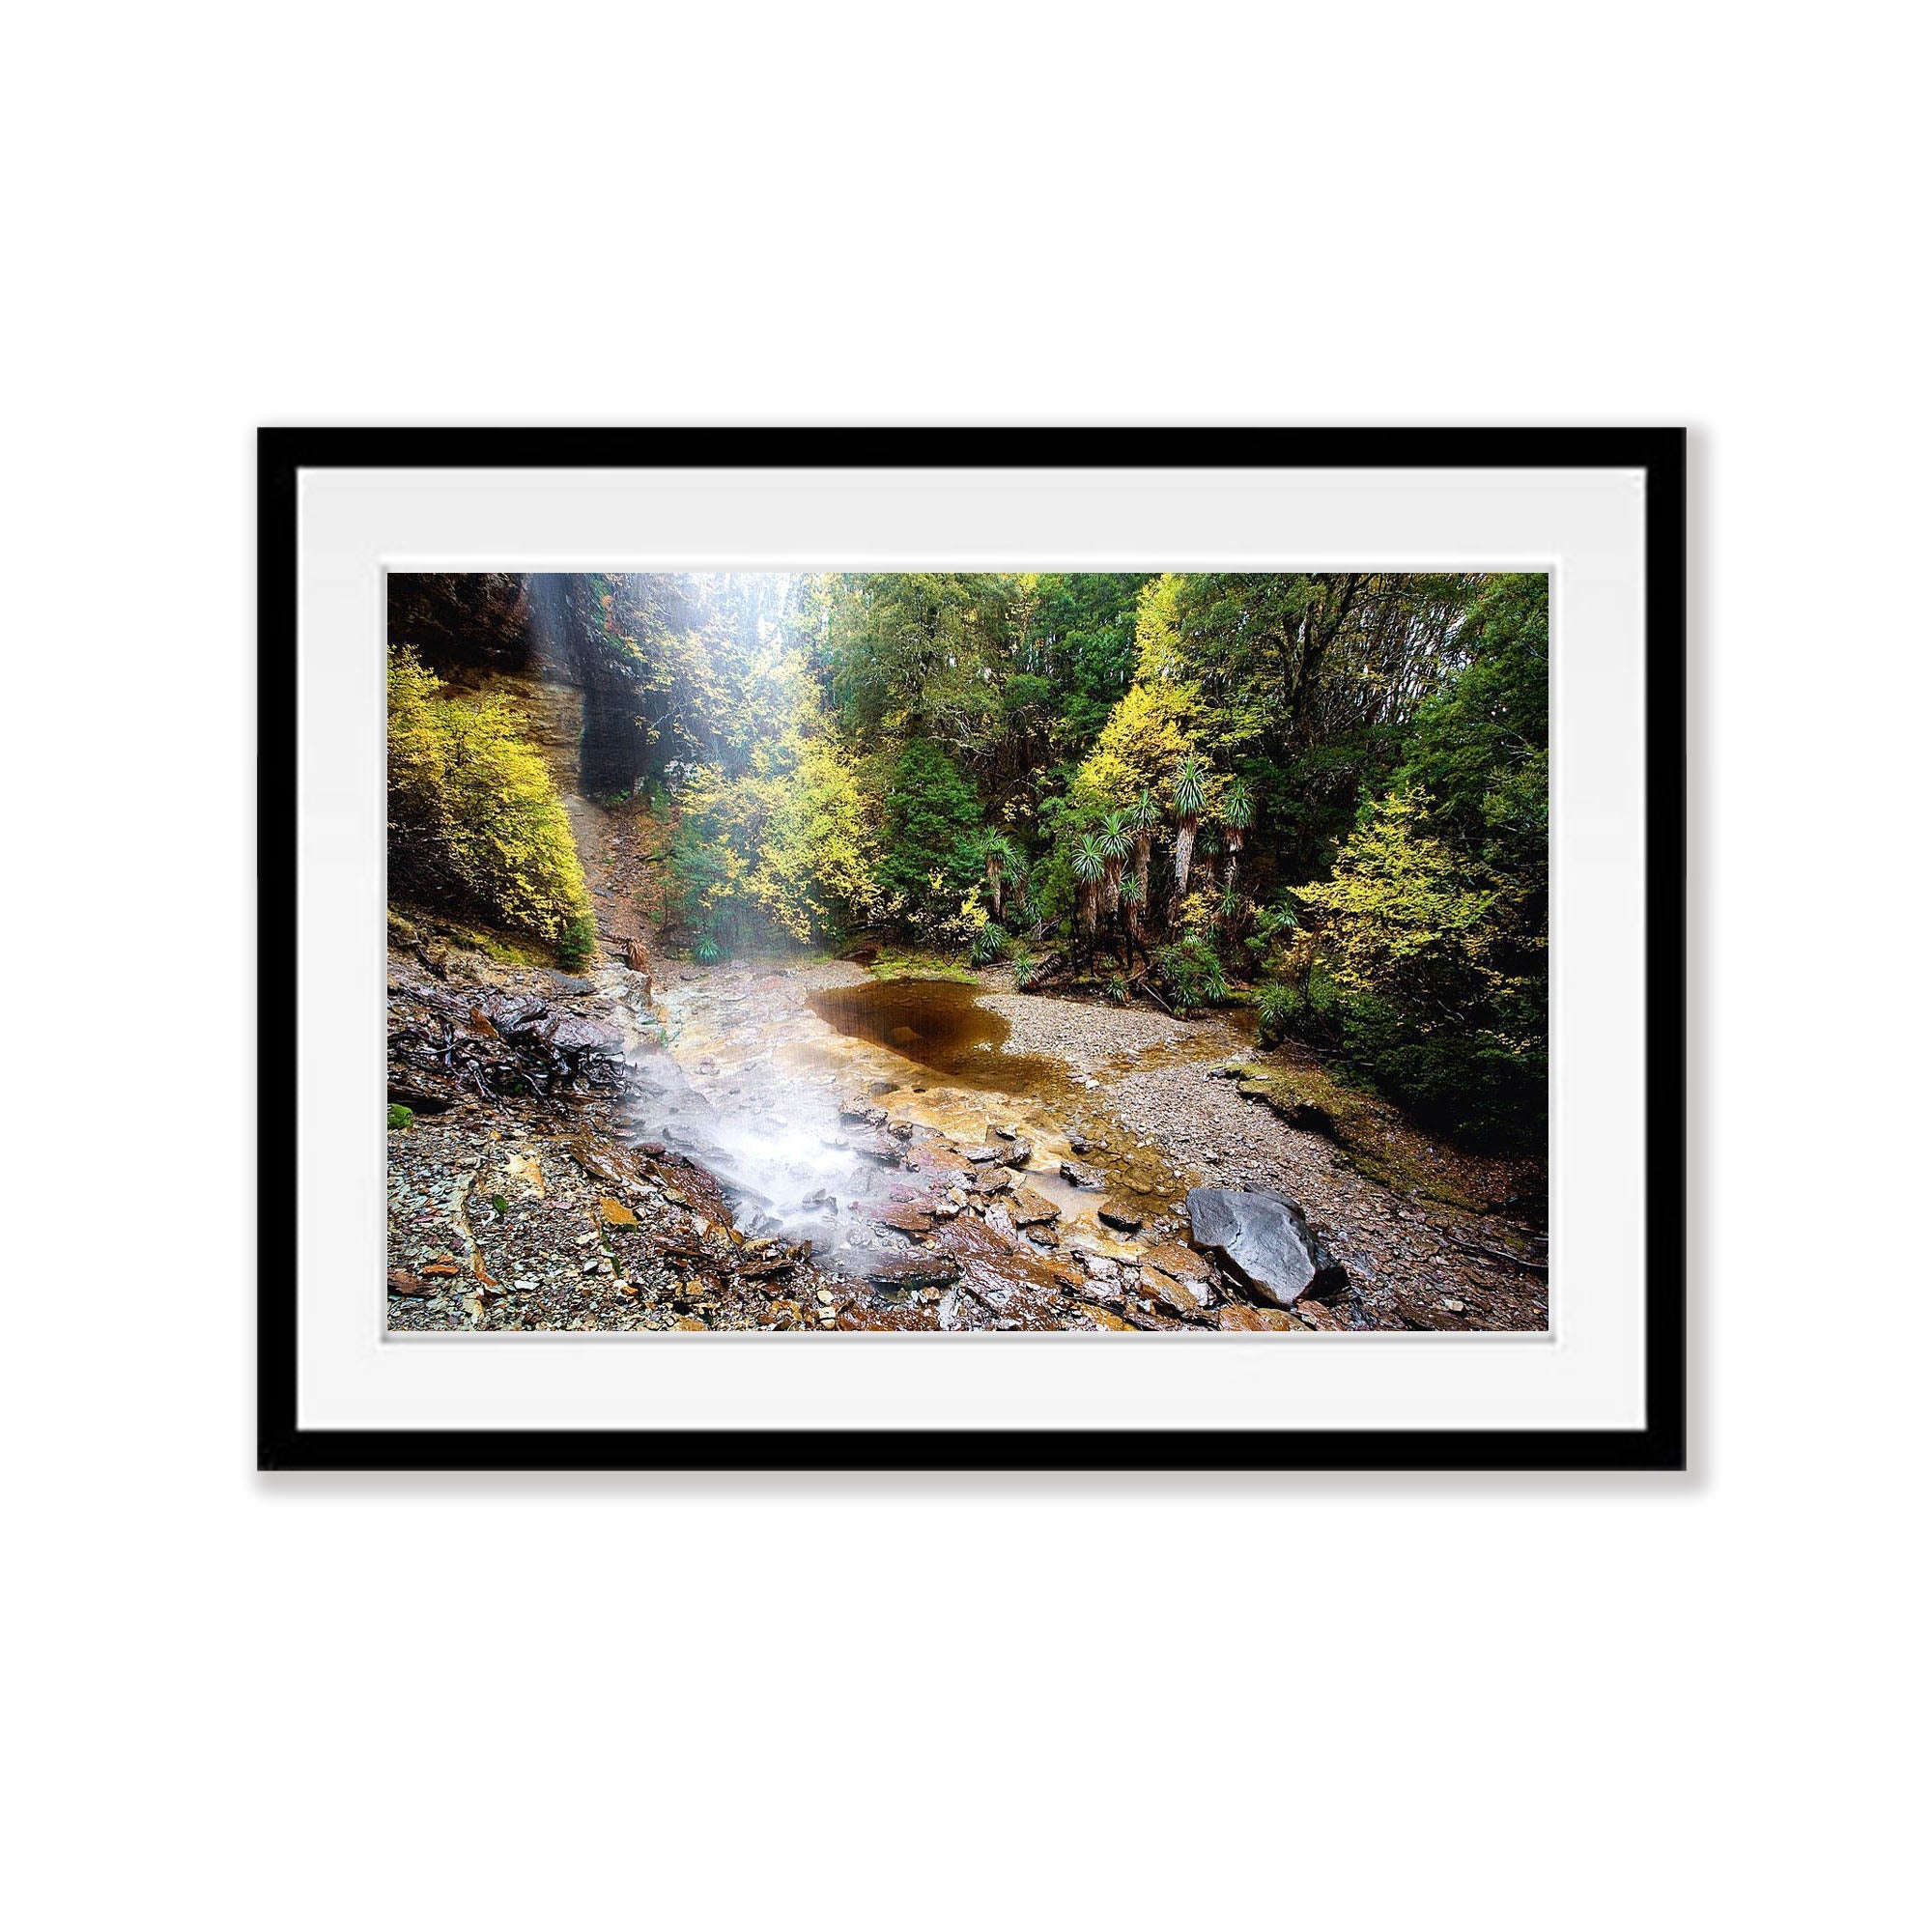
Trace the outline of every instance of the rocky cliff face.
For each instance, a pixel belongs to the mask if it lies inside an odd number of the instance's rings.
[[[450,688],[469,695],[508,696],[526,735],[541,751],[562,792],[596,798],[629,792],[648,769],[650,706],[642,663],[611,634],[594,578],[515,573],[391,573],[386,581],[389,645],[406,645]]]

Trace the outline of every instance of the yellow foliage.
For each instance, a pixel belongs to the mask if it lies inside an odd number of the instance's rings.
[[[1074,781],[1075,793],[1085,793],[1107,809],[1122,809],[1131,804],[1144,786],[1162,797],[1174,773],[1192,748],[1192,735],[1198,721],[1198,698],[1193,687],[1185,682],[1155,681],[1135,683],[1119,700]]]
[[[1337,862],[1331,881],[1300,887],[1296,896],[1322,921],[1322,937],[1337,983],[1353,993],[1442,1001],[1444,987],[1454,983],[1463,999],[1473,990],[1492,999],[1510,983],[1492,961],[1504,943],[1540,947],[1539,939],[1517,931],[1524,888],[1473,859],[1458,856],[1433,835],[1423,794],[1404,786],[1377,803]]]
[[[501,697],[475,702],[440,696],[441,686],[408,651],[391,654],[388,666],[387,753],[389,858],[392,894],[474,908],[495,923],[527,931],[554,944],[567,940],[575,923],[592,919],[590,900],[568,824],[548,769],[536,750],[517,735],[514,715]]]
[[[785,686],[783,711],[774,713],[766,739],[753,749],[748,768],[727,780],[710,771],[687,789],[682,800],[680,875],[693,895],[692,923],[726,932],[736,930],[740,911],[750,911],[770,930],[804,945],[828,936],[870,913],[876,846],[867,798],[848,759],[829,730],[799,664],[774,663],[773,681]]]

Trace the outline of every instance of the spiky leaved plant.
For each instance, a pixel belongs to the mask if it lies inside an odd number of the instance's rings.
[[[1110,919],[1118,912],[1123,865],[1132,849],[1132,835],[1125,811],[1111,811],[1104,815],[1094,841],[1103,859],[1102,901],[1101,910]]]
[[[1219,815],[1227,854],[1225,884],[1228,892],[1233,893],[1247,831],[1253,826],[1255,815],[1255,803],[1252,791],[1245,781],[1237,778],[1230,785],[1224,798]]]
[[[1175,838],[1175,890],[1169,924],[1179,925],[1191,873],[1194,847],[1207,799],[1207,771],[1196,754],[1189,753],[1175,779],[1173,807],[1177,823]]]
[[[1018,871],[1018,855],[1009,838],[1003,833],[996,832],[987,838],[984,848],[984,868],[989,899],[995,923],[1001,919],[1005,877],[1009,867]]]
[[[1119,891],[1122,913],[1130,948],[1141,948],[1141,917],[1145,896],[1145,890],[1139,873],[1129,872],[1121,879]]]
[[[1161,821],[1160,809],[1151,789],[1144,786],[1128,811],[1128,822],[1132,833],[1134,871],[1139,881],[1141,904],[1148,904],[1150,896],[1150,877],[1153,830]]]
[[[1096,932],[1099,889],[1105,873],[1105,859],[1092,834],[1083,836],[1073,854],[1071,867],[1079,888],[1079,914],[1091,954]]]

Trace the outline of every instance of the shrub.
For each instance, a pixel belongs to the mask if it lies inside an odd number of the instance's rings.
[[[997,922],[989,922],[974,935],[970,954],[973,965],[983,965],[996,960],[1001,956],[1008,942],[1008,934]]]
[[[574,973],[590,963],[596,953],[597,930],[594,916],[579,915],[568,923],[558,943],[558,958],[565,970]]]
[[[1321,948],[1337,982],[1343,1048],[1384,1091],[1440,1127],[1487,1141],[1540,1145],[1544,1135],[1547,1066],[1547,990],[1540,892],[1532,879],[1503,872],[1446,838],[1422,791],[1406,783],[1369,807],[1328,883],[1301,888],[1299,895],[1322,921]]]
[[[1337,984],[1311,947],[1292,952],[1287,970],[1297,977],[1269,979],[1262,984],[1257,1001],[1259,1035],[1264,1046],[1276,1045],[1292,1035],[1323,1046],[1340,1045],[1343,1000]]]
[[[404,897],[470,911],[492,923],[527,932],[553,945],[560,944],[574,922],[590,919],[591,905],[566,816],[547,767],[537,751],[517,734],[515,720],[505,699],[466,700],[440,696],[440,683],[406,650],[392,653],[388,663],[387,751],[388,858],[391,891]]]
[[[389,1131],[407,1130],[412,1124],[413,1118],[412,1110],[405,1104],[392,1103],[387,1106],[386,1126]]]
[[[1535,1031],[1541,1014],[1527,1011],[1519,1016],[1524,1032],[1514,1036],[1500,1028],[1456,1024],[1418,1034],[1411,1015],[1372,995],[1349,995],[1342,1004],[1343,1051],[1380,1088],[1407,1106],[1419,1122],[1484,1145],[1531,1153],[1543,1152],[1547,1139],[1548,1052]]]
[[[1229,997],[1229,987],[1219,957],[1206,939],[1190,935],[1177,944],[1158,949],[1154,956],[1154,970],[1178,1009],[1190,1010],[1221,1003]]]
[[[1257,1006],[1259,1034],[1264,1045],[1277,1045],[1289,1034],[1301,1003],[1295,989],[1282,981],[1272,980],[1262,987]]]

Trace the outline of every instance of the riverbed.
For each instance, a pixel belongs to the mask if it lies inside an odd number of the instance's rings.
[[[1356,1282],[1355,1309],[1374,1327],[1544,1327],[1548,1296],[1533,1271],[1479,1252],[1520,1238],[1520,1231],[1371,1180],[1322,1134],[1294,1129],[1221,1076],[1256,1050],[1248,1028],[1225,1014],[1182,1021],[1155,1011],[1020,993],[996,970],[974,983],[874,980],[856,965],[832,963],[674,969],[654,1006],[666,1047],[654,1073],[647,1056],[638,1134],[666,1142],[719,1176],[744,1234],[810,1241],[822,1264],[861,1274],[899,1241],[879,1217],[898,1204],[930,1205],[932,1159],[1023,1146],[1016,1171],[1028,1194],[1055,1209],[1054,1222],[1034,1232],[1039,1245],[1094,1263],[1131,1262],[1152,1244],[1186,1239],[1185,1194],[1197,1185],[1277,1188],[1295,1200]],[[1386,1130],[1416,1157],[1449,1161],[1388,1110]]]

